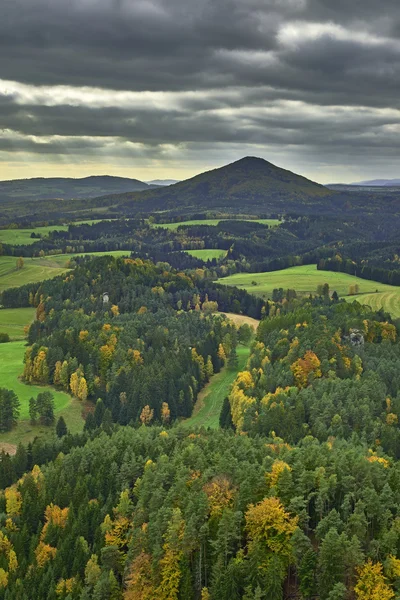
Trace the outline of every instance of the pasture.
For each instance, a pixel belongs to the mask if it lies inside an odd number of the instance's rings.
[[[15,309],[0,309],[0,333],[7,333],[11,340],[21,340],[25,338],[24,327],[34,320],[35,314],[35,308],[17,308]]]
[[[165,223],[161,224],[155,223],[152,225],[155,227],[161,227],[166,228],[172,230],[176,230],[180,226],[203,225],[216,226],[221,221],[228,220],[230,219],[207,219],[203,220],[191,220],[174,223]],[[249,222],[253,221],[273,227],[278,226],[281,222],[277,219],[242,219]]]
[[[218,260],[226,255],[226,250],[216,249],[200,249],[196,250],[186,250],[185,252],[191,255],[196,258],[200,259],[204,261],[216,259]]]
[[[336,291],[339,296],[347,296],[351,285],[359,285],[359,296],[352,296],[351,299],[358,299],[361,303],[364,294],[373,295],[377,289],[379,293],[400,293],[400,288],[363,279],[344,273],[317,270],[316,265],[305,265],[271,272],[253,273],[241,273],[232,275],[228,277],[219,279],[218,283],[225,285],[234,286],[244,289],[251,293],[264,298],[272,298],[272,293],[274,288],[293,289],[302,295],[315,294],[318,285],[328,283],[331,292]]]

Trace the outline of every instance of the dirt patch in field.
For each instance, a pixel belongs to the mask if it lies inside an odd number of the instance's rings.
[[[4,452],[3,451],[11,456],[15,455],[17,450],[17,446],[13,444],[5,443],[0,443],[0,452]]]
[[[223,314],[228,318],[234,322],[237,326],[240,326],[246,323],[247,324],[251,326],[255,330],[257,330],[260,321],[258,320],[245,315],[236,314],[232,313],[226,313],[222,312],[221,314]]]

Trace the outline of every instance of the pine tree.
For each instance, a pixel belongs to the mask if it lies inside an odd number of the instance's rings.
[[[68,431],[66,423],[63,417],[64,416],[60,416],[57,422],[56,427],[56,433],[59,438],[61,438],[66,435],[67,435]]]

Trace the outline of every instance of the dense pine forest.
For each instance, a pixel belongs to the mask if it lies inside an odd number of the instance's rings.
[[[242,290],[214,284],[210,267],[177,270],[165,262],[107,256],[79,259],[74,269],[52,280],[2,292],[3,306],[33,306],[37,315],[29,330],[23,377],[27,383],[39,383],[66,390],[87,406],[84,433],[72,435],[60,427],[57,438],[20,445],[15,456],[1,455],[0,484],[0,598],[7,600],[157,600],[244,600],[257,599],[386,600],[400,594],[400,482],[399,385],[397,377],[400,366],[399,324],[387,314],[341,301],[324,286],[313,296],[299,298],[289,291],[266,302]],[[198,394],[216,372],[235,363],[236,346],[247,336],[243,326],[238,328],[220,312],[242,313],[261,320],[245,370],[239,372],[221,410],[220,429],[195,429],[180,422],[191,415]]]

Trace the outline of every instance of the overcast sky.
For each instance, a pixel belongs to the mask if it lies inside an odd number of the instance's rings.
[[[0,179],[42,176],[80,176],[105,173],[147,179],[166,177],[181,179],[251,154],[324,183],[380,177],[400,177],[400,0],[1,0],[0,33]]]

